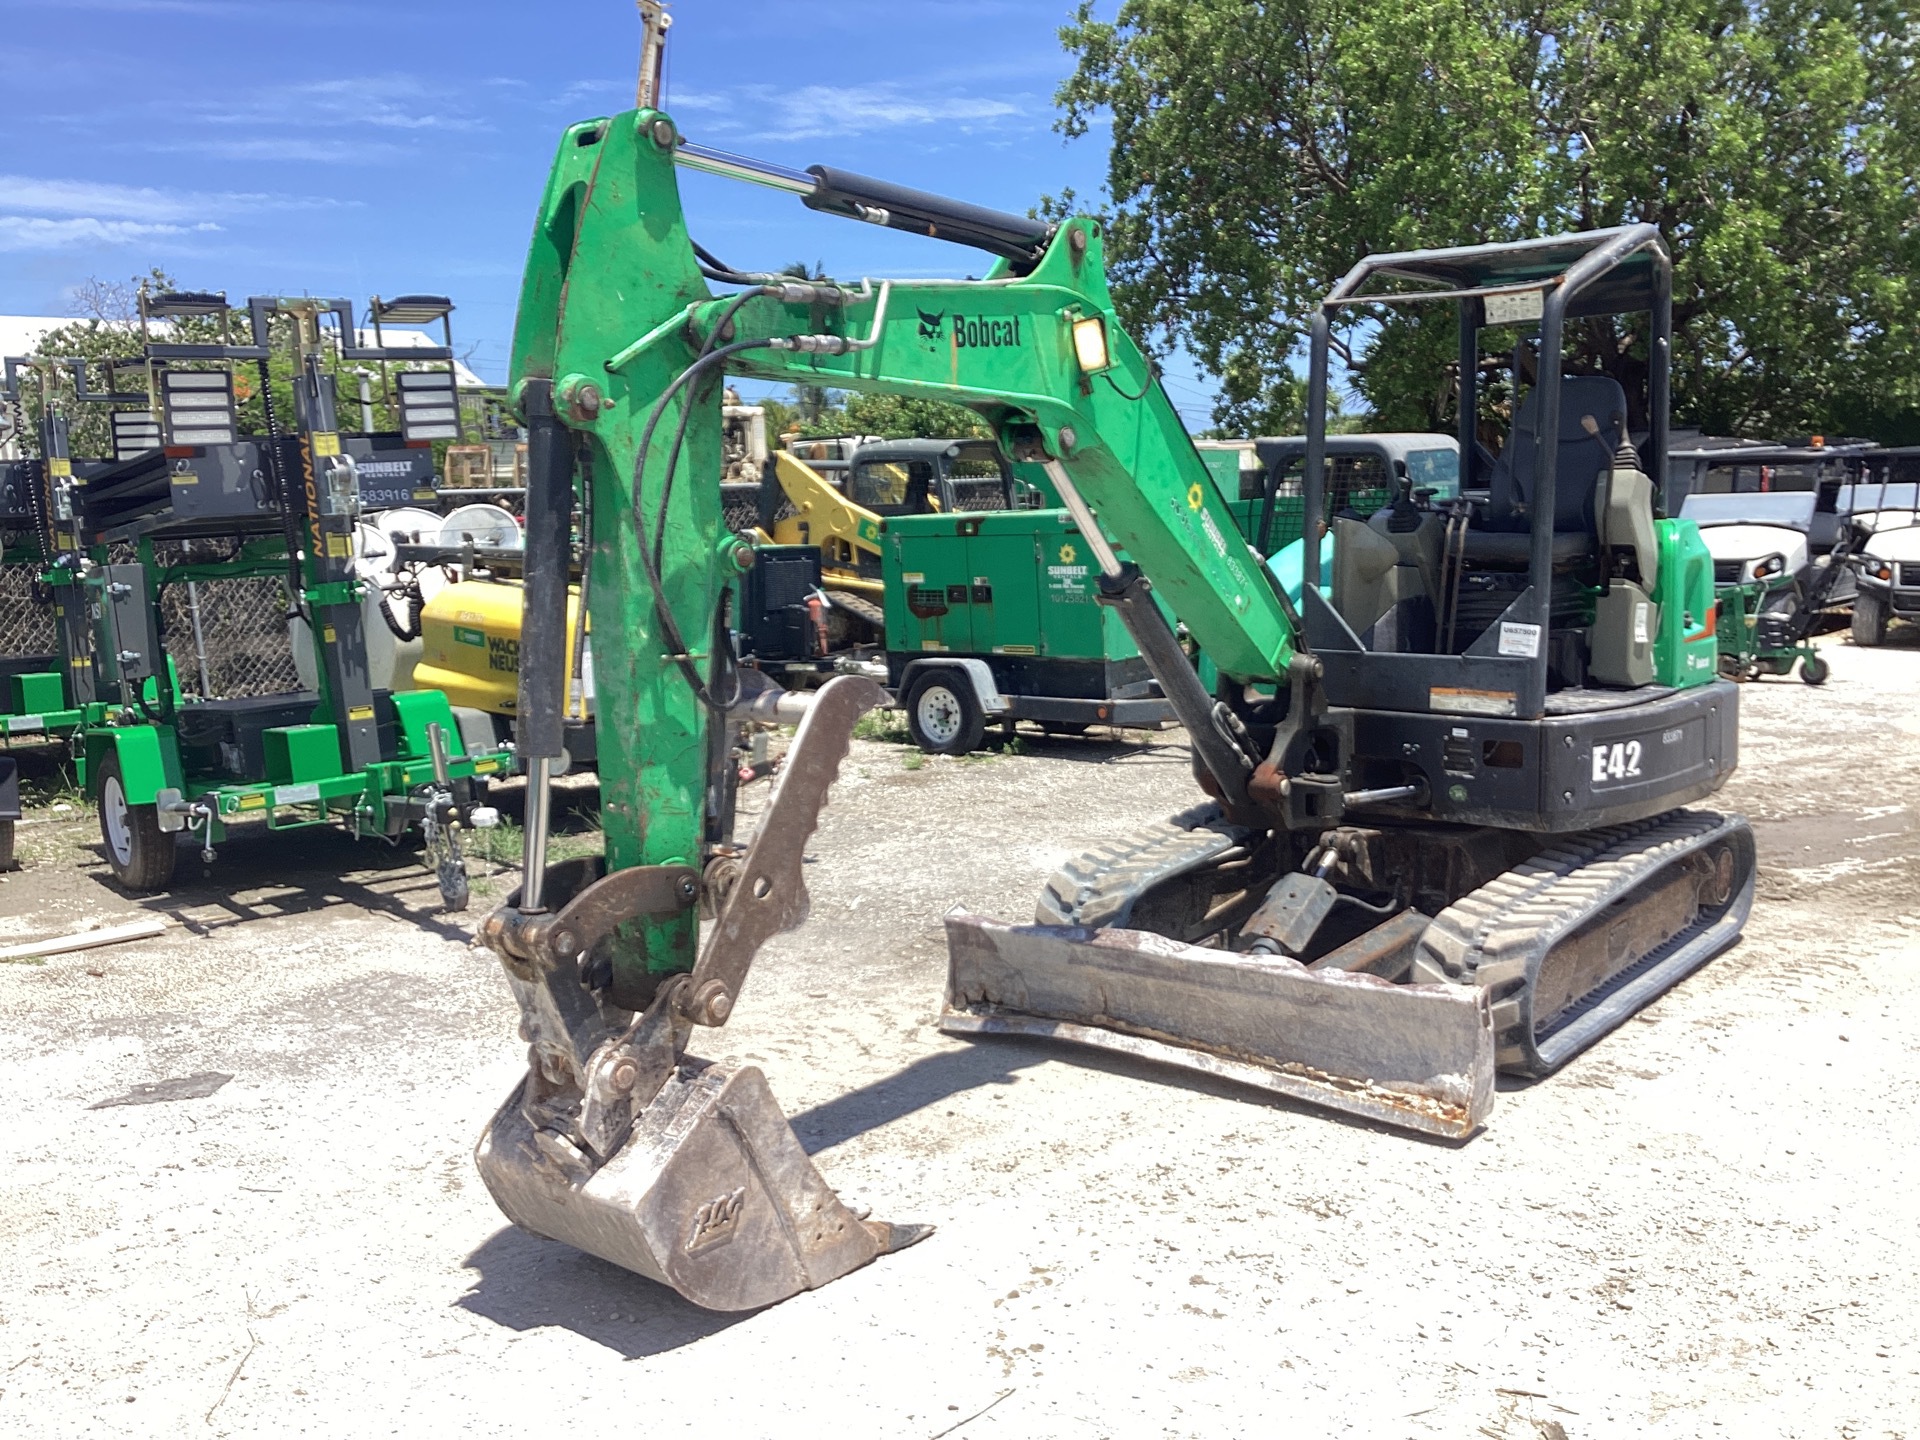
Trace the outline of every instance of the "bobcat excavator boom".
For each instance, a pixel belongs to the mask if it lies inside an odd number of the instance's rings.
[[[1477,794],[1447,806],[1413,758],[1461,717],[1421,713],[1418,734],[1379,736],[1396,720],[1329,705],[1297,603],[1240,536],[1180,420],[1111,309],[1096,221],[1047,224],[829,169],[785,170],[688,144],[667,114],[648,107],[569,128],[542,198],[521,297],[510,385],[529,432],[526,591],[518,711],[528,794],[524,885],[482,927],[521,1004],[530,1071],[481,1139],[477,1164],[510,1219],[666,1283],[711,1309],[748,1309],[824,1283],[926,1233],[855,1216],[805,1155],[758,1070],[693,1058],[691,1031],[726,1024],[760,945],[807,915],[803,853],[859,715],[884,697],[870,680],[842,675],[807,698],[763,690],[733,661],[728,588],[754,557],[725,530],[718,491],[723,383],[727,375],[935,398],[975,409],[1012,457],[1043,466],[1101,572],[1101,601],[1117,608],[1192,741],[1195,777],[1212,803],[1056,878],[1032,927],[951,915],[947,1028],[1046,1034],[1172,1060],[1420,1131],[1467,1135],[1488,1111],[1497,1054],[1535,1041],[1495,1027],[1540,967],[1495,903],[1438,959],[1423,950],[1432,913],[1533,855],[1529,893],[1578,952],[1552,983],[1575,1000],[1655,951],[1656,989],[1733,938],[1743,906],[1725,826],[1644,822],[1716,786],[1731,763],[1721,711],[1676,687],[1647,724],[1679,724],[1717,757],[1623,803],[1580,811],[1603,829],[1541,855],[1537,792],[1514,819]],[[773,186],[817,209],[984,249],[999,258],[982,280],[827,281],[731,270],[688,238],[676,164]],[[605,860],[546,866],[549,777],[560,759],[567,556],[577,486],[587,487]],[[742,723],[799,719],[783,774],[751,834],[735,834],[732,751]],[[1520,727],[1544,723],[1519,661],[1471,666]],[[1554,888],[1591,852],[1614,865],[1582,909]],[[1210,693],[1156,600],[1178,615],[1222,679]],[[1496,944],[1514,980],[1498,993],[1471,980],[1480,949]],[[1590,934],[1594,905],[1635,922]],[[1643,875],[1635,835],[1665,846]],[[1615,491],[1637,495],[1620,461]]]

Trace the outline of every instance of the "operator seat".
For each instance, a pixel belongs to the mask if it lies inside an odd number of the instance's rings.
[[[1594,507],[1599,480],[1609,467],[1609,457],[1626,421],[1625,390],[1608,376],[1567,376],[1562,379],[1557,442],[1552,559],[1557,568],[1592,556],[1598,532]],[[1539,388],[1528,392],[1516,414],[1509,438],[1490,476],[1490,496],[1483,525],[1475,524],[1464,541],[1466,563],[1503,568],[1526,568],[1530,552],[1530,518],[1539,455],[1538,414]],[[1586,433],[1581,420],[1588,415],[1599,424],[1601,440]]]
[[[1567,376],[1561,382],[1557,445],[1554,530],[1557,534],[1594,531],[1593,501],[1596,485],[1625,426],[1627,407],[1624,389],[1609,376]],[[1515,417],[1512,432],[1491,476],[1490,516],[1496,524],[1532,506],[1539,453],[1538,416],[1539,387],[1527,394]],[[1599,425],[1600,439],[1587,434],[1581,421],[1590,415]]]

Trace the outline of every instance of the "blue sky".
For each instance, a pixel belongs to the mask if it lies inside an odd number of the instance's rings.
[[[640,30],[632,0],[570,0],[550,5],[474,0],[0,0],[0,62],[8,97],[0,151],[0,314],[69,314],[71,288],[90,277],[123,279],[157,263],[188,288],[351,296],[435,290],[456,300],[456,340],[488,380],[503,380],[520,268],[534,205],[562,126],[631,106]],[[668,108],[691,138],[792,166],[827,163],[1017,211],[1066,186],[1096,194],[1106,165],[1102,131],[1069,146],[1053,129],[1052,92],[1069,67],[1055,37],[1071,0],[678,0],[668,55]],[[786,196],[682,172],[693,233],[730,263],[751,268],[820,259],[835,276],[979,273],[985,256],[810,213]],[[1192,425],[1205,424],[1210,386],[1176,372],[1169,389]]]

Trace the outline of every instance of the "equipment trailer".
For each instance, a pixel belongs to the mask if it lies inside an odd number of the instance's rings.
[[[391,694],[370,676],[368,634],[383,600],[355,573],[356,533],[362,506],[403,503],[432,481],[432,440],[457,434],[451,371],[401,372],[399,434],[341,434],[333,380],[323,364],[323,318],[333,316],[342,361],[451,361],[447,349],[359,347],[348,300],[249,299],[250,345],[146,342],[150,394],[91,397],[138,404],[158,395],[165,439],[93,475],[79,488],[88,538],[99,558],[86,576],[103,618],[102,659],[114,682],[157,690],[153,700],[115,705],[82,729],[82,775],[97,797],[110,868],[121,884],[138,891],[163,890],[172,882],[180,831],[198,834],[206,861],[231,824],[258,819],[273,831],[329,824],[392,840],[418,826],[448,907],[464,908],[467,887],[458,833],[494,818],[477,800],[475,780],[512,770],[512,754],[434,691]],[[292,599],[293,641],[314,650],[312,689],[225,699],[185,695],[171,672],[159,635],[158,596],[169,584],[244,577],[282,578]],[[289,321],[293,335],[294,428],[281,432],[269,398],[267,435],[238,434],[232,363],[253,361],[266,389],[274,317]],[[224,295],[143,297],[143,319],[229,313]],[[108,547],[131,547],[132,563],[107,562]],[[427,297],[408,297],[411,311],[450,306]]]
[[[1332,598],[1321,596],[1318,533],[1305,539],[1303,604],[1293,604],[1243,538],[1148,363],[1112,313],[1095,220],[1034,221],[830,169],[784,170],[686,142],[643,75],[642,109],[568,128],[539,207],[516,326],[510,393],[529,430],[527,597],[518,714],[529,787],[524,886],[481,927],[517,994],[531,1065],[482,1138],[476,1160],[495,1199],[515,1222],[661,1281],[709,1309],[746,1310],[822,1284],[926,1233],[858,1218],[839,1202],[799,1145],[759,1070],[693,1058],[691,1028],[726,1023],[760,944],[806,916],[804,853],[856,720],[884,694],[866,678],[840,675],[807,697],[755,694],[726,643],[725,594],[754,554],[725,532],[716,486],[725,376],[899,393],[970,405],[1014,460],[1042,465],[1101,574],[1100,585],[1189,734],[1204,805],[1069,865],[1042,896],[1035,926],[950,914],[947,1029],[1036,1033],[1154,1055],[1430,1134],[1468,1136],[1489,1112],[1495,1068],[1544,1075],[1736,939],[1753,894],[1753,837],[1740,817],[1675,808],[1717,791],[1736,763],[1737,688],[1715,679],[1711,564],[1691,523],[1655,519],[1651,481],[1665,464],[1671,264],[1657,230],[1644,225],[1527,243],[1376,257],[1357,266],[1327,304],[1374,303],[1367,282],[1390,273],[1459,313],[1462,453],[1473,454],[1480,331],[1538,328],[1541,375],[1496,466],[1468,465],[1460,501],[1333,521]],[[675,165],[770,185],[818,209],[987,250],[999,259],[981,281],[813,281],[729,270],[687,238]],[[577,482],[588,493],[606,859],[547,868],[545,815],[561,734],[566,551]],[[1651,316],[1648,464],[1624,445],[1625,397],[1611,380],[1560,375],[1564,323],[1638,312]],[[772,714],[804,715],[768,808],[751,834],[735,834],[730,756],[736,726]],[[1304,514],[1320,517],[1330,309],[1315,321]],[[1222,677],[1208,692],[1160,604],[1187,627]]]

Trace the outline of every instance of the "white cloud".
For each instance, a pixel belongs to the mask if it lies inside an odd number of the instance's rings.
[[[84,245],[120,245],[222,230],[219,225],[207,222],[190,225],[145,222],[90,216],[51,218],[36,216],[0,215],[0,252],[64,249]]]
[[[342,128],[362,127],[410,132],[478,131],[492,129],[490,124],[465,111],[447,90],[405,73],[341,78],[261,88],[243,96],[199,104],[192,113],[198,123],[225,126],[293,125],[305,130],[315,127]]]
[[[253,192],[178,191],[108,183],[0,174],[0,211],[57,216],[93,216],[141,222],[194,222],[266,209],[299,209],[329,207],[339,203],[329,198]]]
[[[91,216],[138,222],[198,221],[271,202],[272,196],[173,192],[153,188],[84,181],[0,175],[0,210],[36,215]]]
[[[354,164],[388,160],[406,153],[401,146],[379,141],[260,136],[243,138],[207,138],[189,139],[148,147],[159,153],[195,153],[230,160],[333,164]]]
[[[334,205],[332,200],[264,193],[179,191],[109,183],[0,174],[0,251],[58,250],[79,246],[122,245],[222,232],[220,221],[271,210],[303,209]]]
[[[1000,127],[1028,113],[1028,108],[1012,99],[931,93],[927,87],[888,81],[859,86],[807,86],[794,88],[754,85],[723,92],[675,92],[669,95],[667,109],[719,117],[704,127],[716,134],[789,140],[854,136],[883,131],[940,125],[966,132]]]

